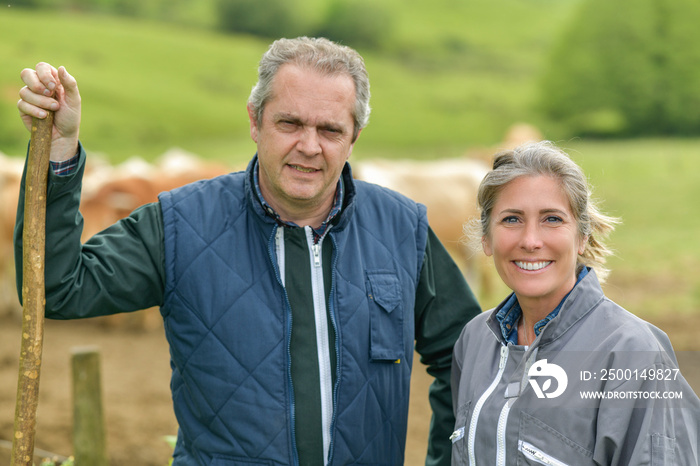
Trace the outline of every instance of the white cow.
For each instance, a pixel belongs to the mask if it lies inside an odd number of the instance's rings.
[[[390,188],[426,206],[430,225],[438,237],[460,265],[474,291],[480,290],[484,293],[488,293],[490,289],[485,255],[471,251],[464,241],[463,224],[478,215],[476,198],[478,187],[489,168],[483,160],[461,157],[425,161],[411,160],[393,160],[381,159],[356,161],[352,163],[354,177],[358,179]]]

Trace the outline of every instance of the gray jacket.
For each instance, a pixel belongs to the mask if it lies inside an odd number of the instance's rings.
[[[664,332],[628,312],[605,297],[595,274],[592,270],[575,287],[566,299],[559,313],[542,331],[530,347],[506,344],[495,315],[505,302],[494,310],[480,315],[467,324],[455,346],[452,375],[453,399],[456,421],[453,442],[452,465],[684,465],[698,465],[700,401],[680,372],[670,341]]]

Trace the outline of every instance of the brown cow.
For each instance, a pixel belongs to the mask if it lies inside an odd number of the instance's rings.
[[[24,159],[16,157],[10,157],[0,153],[0,315],[13,314],[19,315],[22,311],[17,296],[15,282],[13,246],[13,233],[16,215],[16,209],[19,196],[19,189],[24,163]]]
[[[177,149],[173,149],[162,155],[154,165],[136,157],[113,167],[98,155],[91,154],[86,165],[80,209],[84,218],[83,241],[129,214],[136,208],[146,203],[156,201],[159,193],[201,179],[209,178],[230,172],[230,168],[222,164],[202,160],[193,155]],[[25,159],[8,157],[0,153],[0,313],[20,315],[21,309],[16,293],[12,242],[21,177]],[[128,317],[116,316],[101,321],[120,326],[151,327],[155,325],[156,319],[145,318],[146,313],[140,312]]]
[[[80,209],[84,218],[83,241],[119,220],[127,216],[135,209],[144,204],[157,201],[158,194],[198,180],[211,178],[230,172],[230,167],[216,163],[202,160],[193,155],[177,149],[172,149],[164,154],[153,165],[139,158],[133,158],[115,167],[100,164],[85,173]],[[159,327],[161,322],[160,317],[154,308],[129,314],[121,314],[100,318],[101,322],[114,327],[127,327],[135,329],[147,329]]]
[[[118,220],[127,216],[135,209],[144,204],[157,201],[158,194],[195,181],[214,177],[230,172],[230,167],[213,162],[202,160],[193,155],[178,149],[172,149],[164,154],[153,165],[139,158],[134,158],[114,167],[102,164],[87,171],[84,178],[80,209],[85,219],[85,227],[83,233],[84,240],[112,224]]]

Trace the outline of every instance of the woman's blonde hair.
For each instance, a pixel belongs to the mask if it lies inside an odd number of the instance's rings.
[[[613,230],[619,219],[602,214],[591,197],[591,190],[588,181],[581,168],[563,151],[549,141],[523,144],[515,149],[498,153],[494,156],[493,169],[489,171],[480,184],[477,199],[481,214],[479,218],[465,225],[465,231],[473,247],[481,249],[482,239],[491,235],[490,226],[493,208],[502,189],[514,179],[524,176],[551,176],[560,182],[576,221],[580,239],[587,238],[585,250],[577,259],[577,273],[584,265],[594,268],[600,280],[604,281],[609,272],[603,265],[607,256],[612,253],[604,244],[603,239]]]

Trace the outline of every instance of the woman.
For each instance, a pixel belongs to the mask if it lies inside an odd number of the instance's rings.
[[[467,324],[455,346],[452,376],[456,423],[453,435],[453,465],[697,465],[700,401],[679,372],[670,341],[663,332],[626,311],[605,297],[598,281],[606,275],[602,265],[609,252],[600,239],[613,229],[616,220],[600,213],[590,199],[590,190],[582,170],[563,152],[547,141],[527,145],[495,155],[493,169],[483,179],[477,196],[482,216],[472,229],[504,282],[514,292],[493,310],[480,315]]]

